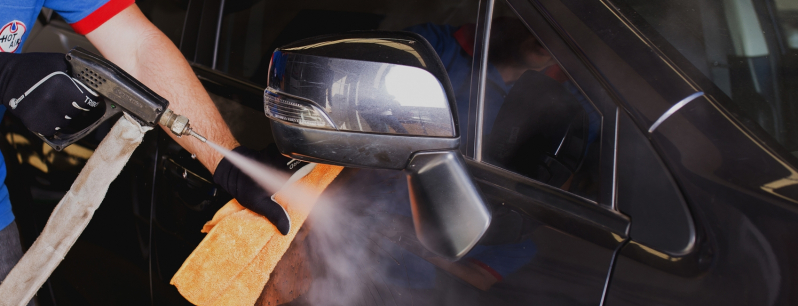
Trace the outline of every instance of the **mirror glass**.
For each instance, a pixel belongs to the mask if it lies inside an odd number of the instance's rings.
[[[275,51],[270,69],[267,91],[267,96],[280,97],[266,102],[277,103],[300,103],[317,112],[321,112],[319,123],[310,127],[375,133],[446,137],[455,137],[456,133],[447,96],[441,82],[429,72],[419,68],[401,65],[285,53]],[[273,115],[269,117],[292,124],[302,125],[303,119],[293,120],[285,120],[292,115],[289,107],[271,109],[286,109],[280,116]]]

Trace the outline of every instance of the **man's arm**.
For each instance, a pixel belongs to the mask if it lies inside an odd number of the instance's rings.
[[[229,149],[235,148],[238,144],[213,103],[182,54],[170,40],[145,17],[136,4],[133,4],[85,36],[106,58],[117,65],[170,102],[170,109],[189,118],[193,129],[211,141]],[[203,143],[192,137],[177,138],[172,133],[168,133],[185,149],[197,155],[198,160],[213,173],[223,156]]]
[[[288,168],[287,158],[281,156],[277,150],[259,152],[240,147],[205,90],[182,55],[172,42],[144,16],[137,5],[133,4],[87,34],[86,36],[104,56],[170,102],[170,109],[189,118],[194,130],[209,140],[229,149],[237,148],[235,152],[267,164],[278,164],[275,169]],[[290,220],[284,208],[272,200],[266,191],[230,163],[219,153],[192,137],[177,138],[169,133],[184,149],[196,154],[201,163],[214,174],[214,180],[238,200],[241,205],[269,219],[284,236],[290,229]],[[293,172],[290,168],[283,171]]]

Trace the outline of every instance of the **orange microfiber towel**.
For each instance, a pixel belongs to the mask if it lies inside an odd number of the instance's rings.
[[[270,274],[286,251],[305,220],[311,208],[325,188],[336,178],[344,167],[318,164],[311,172],[275,195],[274,200],[284,207],[289,214],[292,226],[287,236],[280,235],[276,227],[265,218],[244,208],[236,200],[232,200],[219,210],[201,231],[209,233],[182,265],[170,282],[188,300],[197,305],[252,305],[256,302],[269,278]]]

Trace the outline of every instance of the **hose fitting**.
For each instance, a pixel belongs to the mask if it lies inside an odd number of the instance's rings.
[[[207,141],[207,139],[201,135],[192,130],[190,126],[189,119],[186,117],[175,113],[171,110],[167,109],[162,115],[159,121],[160,124],[166,127],[176,136],[181,137],[184,135],[189,135],[193,136],[203,142],[203,143]]]

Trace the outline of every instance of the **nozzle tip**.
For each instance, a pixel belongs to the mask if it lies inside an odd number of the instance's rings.
[[[190,128],[187,128],[188,132],[189,135],[193,136],[202,142],[205,143],[207,142],[207,139],[201,135],[197,133]]]

